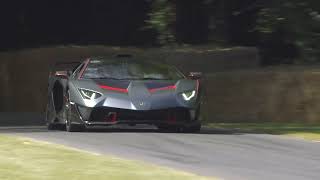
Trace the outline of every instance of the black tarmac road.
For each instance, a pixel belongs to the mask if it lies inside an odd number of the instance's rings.
[[[111,129],[100,131],[94,130],[89,132],[79,133],[69,133],[62,131],[48,131],[43,127],[23,127],[19,128],[9,127],[4,128],[0,128],[0,133],[8,133],[61,144],[97,153],[110,155],[116,155],[125,158],[140,160],[170,167],[206,176],[214,176],[222,179],[247,180],[251,179],[264,180],[300,180],[309,179],[320,180],[320,143],[307,141],[284,137],[268,135],[248,134],[234,134],[236,133],[220,130],[213,130],[205,129],[199,134],[189,134],[161,133],[152,127],[144,127],[141,129],[131,129],[127,127],[121,130],[117,129]]]

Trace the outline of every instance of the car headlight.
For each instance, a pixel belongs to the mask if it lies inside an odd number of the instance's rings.
[[[194,90],[192,91],[182,93],[182,96],[185,101],[189,101],[193,98],[195,97],[196,93],[196,91]]]
[[[81,95],[84,99],[93,100],[98,98],[102,96],[102,94],[97,92],[85,89],[79,89],[79,91]]]

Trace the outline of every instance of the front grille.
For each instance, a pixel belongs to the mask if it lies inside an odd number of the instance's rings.
[[[188,109],[182,108],[176,108],[160,110],[139,111],[131,110],[127,110],[111,108],[94,108],[92,112],[90,117],[90,121],[95,122],[104,122],[108,121],[108,114],[111,112],[116,112],[117,114],[117,121],[121,122],[122,121],[146,121],[150,122],[155,121],[167,121],[169,118],[174,116],[176,121],[189,121],[190,119],[190,114]]]

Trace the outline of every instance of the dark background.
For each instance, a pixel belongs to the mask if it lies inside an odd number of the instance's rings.
[[[14,0],[1,3],[1,15],[2,19],[1,30],[1,48],[21,48],[33,46],[38,46],[54,44],[96,44],[119,45],[157,45],[156,39],[157,34],[156,30],[144,28],[152,10],[152,4],[157,1],[148,0],[93,0],[89,1],[67,0],[32,0],[26,1]],[[212,14],[216,14],[220,11],[225,11],[218,16],[224,16],[215,21],[226,21],[217,29],[226,29],[227,38],[232,43],[254,45],[256,40],[255,36],[247,39],[243,35],[247,37],[255,34],[247,32],[254,20],[254,13],[248,12],[242,17],[236,17],[230,16],[232,11],[243,7],[254,0],[239,1],[224,3],[227,5],[221,5],[221,2],[213,4],[216,8],[211,8],[210,3],[201,0],[197,1],[193,0],[175,0],[166,3],[172,5],[176,14],[173,30],[179,43],[205,43],[209,42],[209,19]],[[159,7],[159,11],[164,8]],[[220,9],[216,13],[215,9]]]
[[[142,46],[142,47],[190,44],[208,44],[216,46],[254,46],[260,49],[263,60],[262,65],[281,64],[292,64],[298,62],[317,62],[319,54],[319,27],[320,17],[319,13],[320,3],[316,0],[208,0],[92,0],[88,1],[70,0],[12,0],[1,2],[0,7],[0,40],[0,51],[24,48],[74,44],[79,45],[94,44],[128,46]]]
[[[138,29],[143,26],[144,21],[147,17],[147,13],[149,5],[143,0],[110,0],[106,1],[96,0],[89,1],[67,0],[34,0],[26,1],[12,0],[1,5],[1,17],[3,18],[1,26],[1,48],[17,48],[32,47],[56,44],[101,44],[116,45],[142,44],[152,37],[151,33],[146,34]]]

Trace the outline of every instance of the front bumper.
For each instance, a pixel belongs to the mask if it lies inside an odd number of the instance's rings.
[[[163,125],[163,124],[170,125],[181,125],[192,124],[198,121],[197,120],[195,110],[191,109],[178,107],[179,108],[172,108],[152,110],[134,110],[122,109],[106,107],[99,107],[91,108],[80,106],[75,105],[74,110],[74,114],[75,113],[79,116],[77,124],[78,123],[84,124],[88,126],[105,126],[117,124],[133,124],[131,125],[140,124]]]

